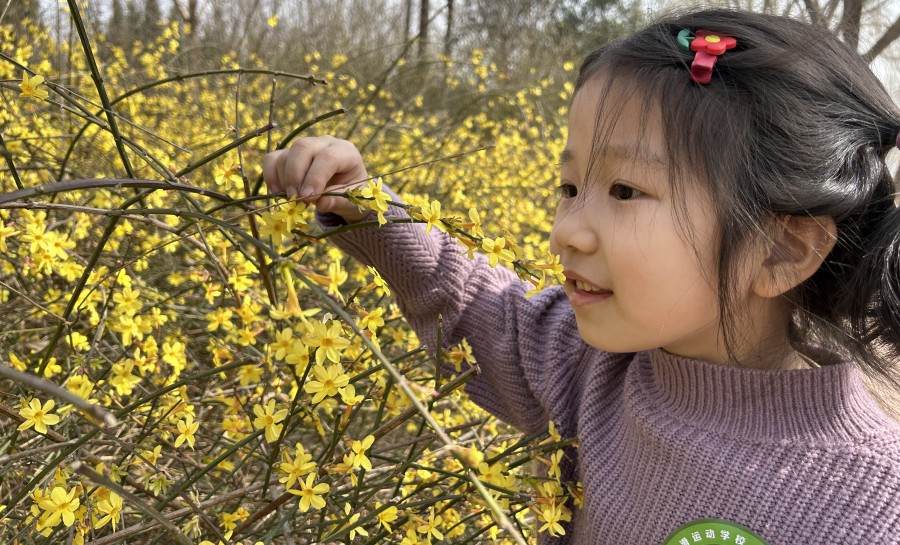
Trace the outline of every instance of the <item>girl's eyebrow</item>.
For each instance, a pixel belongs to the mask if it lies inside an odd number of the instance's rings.
[[[637,160],[645,164],[649,167],[663,169],[668,167],[668,162],[661,156],[642,142],[638,144],[609,144],[604,147],[603,154],[616,156],[620,159]],[[560,167],[574,159],[574,152],[568,148],[564,148],[560,154],[559,163]]]

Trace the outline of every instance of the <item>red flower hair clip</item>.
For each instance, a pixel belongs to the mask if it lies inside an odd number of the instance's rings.
[[[726,50],[734,48],[737,43],[736,38],[719,33],[715,33],[708,30],[697,30],[693,38],[689,29],[683,29],[678,33],[677,40],[682,49],[695,52],[695,56],[691,66],[691,80],[701,84],[707,84],[711,82],[712,70],[718,56],[723,54]]]

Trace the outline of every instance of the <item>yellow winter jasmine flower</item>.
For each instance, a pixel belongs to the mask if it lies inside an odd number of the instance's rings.
[[[566,279],[563,273],[563,267],[559,260],[559,255],[554,255],[552,260],[550,263],[543,265],[538,265],[537,268],[546,270],[555,276],[557,280],[560,284],[564,284]]]
[[[390,296],[391,294],[389,287],[380,274],[374,267],[367,266],[368,271],[373,275],[373,280],[371,284],[365,288],[368,290],[376,288],[382,290],[385,296]]]
[[[559,523],[563,516],[562,507],[557,505],[554,501],[541,506],[540,511],[537,517],[539,521],[546,522],[537,530],[540,532],[548,531],[550,535],[555,537],[561,535],[565,535],[565,531],[561,524]]]
[[[76,497],[79,489],[75,487],[68,491],[64,487],[56,486],[48,496],[44,496],[38,504],[41,509],[45,511],[46,519],[42,521],[44,527],[51,528],[56,526],[61,520],[66,527],[71,527],[75,520],[75,514],[80,505],[80,500]]]
[[[348,534],[350,540],[353,540],[357,534],[367,536],[370,534],[361,526],[357,526],[357,522],[360,516],[359,512],[351,515],[352,509],[349,503],[346,503],[344,510],[345,514],[347,517],[346,521],[342,527],[343,528],[352,527]]]
[[[443,540],[443,534],[437,529],[443,521],[442,517],[439,515],[435,516],[434,510],[432,507],[430,514],[429,519],[416,528],[418,532],[424,534],[429,540],[433,537],[438,540]]]
[[[183,369],[186,364],[185,343],[178,341],[173,341],[171,342],[164,342],[162,348],[163,354],[161,360],[176,369]]]
[[[383,191],[383,183],[380,177],[367,183],[366,187],[361,190],[361,195],[366,198],[371,200],[366,202],[366,205],[377,212],[378,221],[379,225],[383,225],[387,223],[383,213],[388,211],[389,203],[388,205],[389,195]]]
[[[271,443],[277,440],[281,432],[283,425],[278,423],[285,419],[289,412],[287,409],[282,409],[275,412],[275,400],[270,398],[264,408],[262,405],[255,405],[252,410],[256,416],[252,424],[258,429],[265,429],[265,437],[267,442]]]
[[[280,332],[276,332],[276,342],[269,346],[274,352],[275,359],[282,360],[294,346],[293,331],[291,328],[285,328]]]
[[[219,186],[223,186],[227,188],[236,187],[242,182],[240,164],[232,164],[227,166],[223,164],[213,168],[214,182]]]
[[[376,517],[380,524],[389,532],[393,532],[393,530],[389,523],[396,521],[398,517],[398,508],[392,505],[377,513]],[[383,505],[379,502],[376,502],[375,507],[377,510]]]
[[[10,365],[15,369],[21,371],[25,371],[27,368],[27,364],[19,358],[13,353],[9,351]]]
[[[287,227],[289,231],[297,228],[301,229],[307,227],[307,222],[303,214],[309,206],[305,203],[295,199],[291,199],[281,206],[279,210],[275,212],[276,217],[281,219],[287,223]]]
[[[429,544],[431,540],[427,541],[420,541],[416,532],[415,528],[409,528],[400,543],[400,545],[418,545]]]
[[[342,332],[340,321],[332,321],[329,325],[319,322],[312,322],[306,341],[309,346],[318,347],[315,353],[315,359],[318,364],[322,364],[326,359],[336,363],[340,363],[340,351],[346,348],[350,344],[349,340],[340,336]]]
[[[374,435],[367,435],[362,441],[356,440],[352,441],[351,445],[352,457],[352,467],[360,467],[366,470],[371,470],[372,466],[370,461],[365,454],[365,453],[372,445],[375,439]]]
[[[233,314],[229,308],[219,308],[214,311],[206,314],[206,317],[209,322],[207,329],[208,331],[213,332],[219,329],[220,327],[226,330],[230,330],[232,327],[230,320]]]
[[[302,316],[302,313],[297,294],[294,284],[294,280],[289,267],[286,266],[281,268],[282,277],[287,287],[287,295],[284,310],[286,312],[293,316]]]
[[[325,506],[325,501],[321,496],[330,490],[330,484],[324,483],[314,484],[316,475],[311,473],[306,476],[305,482],[298,479],[298,484],[301,490],[287,489],[289,493],[300,496],[299,505],[299,510],[304,513],[308,511],[310,507],[316,509],[320,509]]]
[[[193,451],[195,442],[194,434],[199,428],[199,423],[194,422],[193,416],[189,413],[183,421],[178,421],[177,426],[179,433],[175,440],[174,446],[177,448],[186,441]]]
[[[7,239],[20,233],[11,225],[7,225],[0,223],[0,251],[8,252]]]
[[[287,364],[304,368],[309,362],[309,347],[299,339],[296,339],[293,343],[284,360]]]
[[[109,497],[98,502],[97,506],[97,510],[104,515],[96,522],[95,529],[103,528],[107,523],[111,523],[112,529],[115,532],[117,524],[121,521],[121,513],[123,505],[123,499],[117,494],[110,491]]]
[[[582,483],[578,482],[576,483],[568,483],[566,486],[568,492],[573,501],[574,506],[577,508],[581,508],[583,504],[583,500],[584,494],[583,487]]]
[[[493,267],[497,265],[498,261],[509,262],[515,259],[514,253],[510,250],[506,248],[506,241],[503,237],[499,237],[493,240],[485,236],[482,243],[482,248],[487,252],[490,266]]]
[[[476,208],[473,207],[468,210],[468,215],[471,222],[464,224],[464,227],[468,228],[472,235],[479,237],[484,237],[480,215]]]
[[[80,351],[85,351],[89,350],[91,346],[86,336],[78,332],[71,332],[68,338],[71,346],[73,350]]]
[[[329,280],[328,289],[328,294],[334,295],[343,301],[343,296],[339,290],[340,286],[347,280],[348,274],[344,271],[339,262],[330,262],[328,266],[328,276]]]
[[[35,98],[39,100],[47,100],[49,93],[46,88],[41,86],[46,79],[40,75],[35,75],[29,78],[27,72],[23,72],[22,82],[19,86],[21,90],[20,97],[27,98]]]
[[[456,372],[461,372],[461,366],[463,362],[470,364],[476,363],[476,360],[472,352],[472,349],[465,338],[457,346],[445,353],[448,360],[454,364]]]
[[[123,362],[113,364],[111,371],[111,376],[109,382],[115,389],[118,394],[125,396],[131,394],[135,386],[141,381],[140,377],[132,374],[134,363],[131,359]]]
[[[66,381],[65,385],[66,389],[83,399],[89,400],[95,386],[86,375],[73,375]]]
[[[385,323],[383,318],[384,308],[380,307],[370,312],[362,311],[363,316],[359,323],[360,327],[364,329],[367,329],[374,333],[376,332],[377,328],[382,327]]]
[[[430,231],[433,226],[438,228],[440,230],[446,232],[446,228],[441,220],[441,203],[438,201],[432,201],[429,205],[422,207],[420,212],[417,214],[413,214],[413,216],[423,220],[427,223],[426,229],[426,233]]]
[[[353,384],[348,384],[348,385],[338,390],[339,393],[343,402],[350,406],[355,405],[360,402],[364,399],[364,395],[357,395]]]
[[[48,253],[54,258],[64,260],[69,258],[68,250],[74,249],[76,245],[75,241],[69,239],[68,235],[63,235],[55,232],[51,232],[47,234]]]
[[[130,286],[126,286],[120,291],[116,292],[113,296],[113,300],[116,304],[116,309],[121,313],[127,315],[133,315],[140,311],[144,304],[140,300],[140,290],[133,290]]]
[[[62,372],[62,367],[57,363],[57,359],[55,357],[51,357],[47,363],[43,374],[45,378],[51,378],[57,374]]]
[[[275,213],[265,212],[261,214],[261,224],[259,227],[259,232],[260,236],[271,236],[273,245],[276,247],[280,246],[285,236],[290,236],[290,230],[287,221]]]
[[[335,363],[326,368],[320,364],[316,364],[311,371],[315,378],[304,385],[304,390],[308,393],[314,394],[312,399],[312,403],[318,403],[326,397],[334,396],[338,394],[339,389],[345,387],[349,382],[349,376],[344,373],[341,364]]]
[[[546,274],[542,274],[540,278],[535,284],[533,280],[530,281],[533,283],[533,288],[525,293],[524,296],[527,299],[539,293],[544,290],[546,282]]]
[[[484,481],[497,486],[504,486],[507,481],[506,477],[503,472],[504,470],[504,466],[503,462],[496,462],[491,464],[481,461],[477,467],[479,473],[479,477]]]
[[[241,506],[235,512],[231,513],[224,512],[219,515],[223,528],[226,532],[226,537],[230,537],[233,532],[236,528],[238,523],[242,522],[248,518],[250,514],[245,508]]]
[[[216,298],[222,294],[221,285],[217,283],[213,282],[204,282],[204,296],[209,304],[213,304]]]
[[[256,338],[260,331],[256,331],[245,328],[242,328],[236,331],[236,342],[241,346],[248,346],[256,344]]]
[[[261,366],[255,365],[245,365],[239,369],[238,373],[240,385],[245,386],[252,384],[258,384],[261,379],[263,370]]]
[[[250,275],[238,273],[237,271],[233,271],[229,278],[229,283],[236,292],[244,292],[250,289],[254,286],[254,280]]]
[[[286,476],[278,480],[284,484],[286,488],[290,488],[299,478],[316,471],[316,463],[312,461],[312,456],[306,452],[303,446],[299,443],[297,442],[293,459],[289,454],[285,453],[283,455],[285,461],[279,464],[280,471]]]
[[[561,476],[559,464],[561,460],[564,455],[564,451],[560,449],[551,455],[549,465],[548,476],[552,478],[559,480]]]
[[[504,235],[505,245],[507,249],[513,252],[514,259],[518,259],[522,260],[525,259],[525,252],[523,248],[514,241],[514,237],[508,230],[504,230]]]
[[[152,466],[156,465],[160,455],[161,451],[162,445],[157,445],[151,450],[143,450],[140,455]]]
[[[39,399],[34,398],[26,405],[23,399],[22,408],[18,413],[26,420],[16,428],[20,431],[33,427],[39,433],[46,434],[48,430],[47,426],[51,426],[59,423],[59,416],[50,413],[55,405],[55,401],[50,399],[42,405]]]
[[[557,429],[554,421],[550,420],[548,425],[548,429],[549,437],[539,443],[541,444],[545,444],[562,441],[562,438]]]

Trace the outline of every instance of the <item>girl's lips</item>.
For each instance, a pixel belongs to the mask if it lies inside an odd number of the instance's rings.
[[[566,277],[565,290],[571,305],[574,307],[584,306],[601,302],[607,299],[613,295],[613,291],[597,286],[580,275],[571,270],[565,270],[564,274]],[[597,288],[591,291],[579,289],[576,285],[576,280]]]
[[[567,292],[570,303],[573,307],[579,307],[593,304],[601,302],[609,298],[613,295],[613,292],[608,290],[596,291],[588,291],[575,289]]]

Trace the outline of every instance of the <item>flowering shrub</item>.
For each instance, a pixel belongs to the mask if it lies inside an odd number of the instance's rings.
[[[422,95],[401,103],[386,87],[364,82],[339,69],[345,59],[307,55],[309,76],[238,65],[226,54],[219,71],[168,73],[168,61],[184,53],[176,25],[153,43],[136,45],[135,66],[115,47],[101,67],[93,52],[108,47],[98,35],[54,43],[45,29],[34,27],[26,37],[1,28],[6,53],[0,55],[2,151],[0,306],[8,321],[0,339],[0,543],[398,543],[523,541],[543,532],[559,535],[581,495],[577,484],[560,481],[559,462],[574,445],[554,430],[523,438],[470,403],[460,388],[478,367],[466,342],[432,357],[421,348],[378,273],[346,258],[322,236],[305,205],[266,194],[259,171],[263,153],[311,131],[347,136],[363,148],[369,170],[380,177],[347,196],[382,215],[389,203],[382,182],[403,193],[412,218],[453,235],[470,250],[487,253],[492,264],[510,266],[539,289],[561,273],[547,252],[555,158],[564,143],[558,115],[571,86],[555,91],[551,78],[515,92],[492,88],[502,77],[476,53],[464,62],[445,59],[433,77],[484,105],[479,112],[463,115],[428,110]],[[456,366],[457,374],[444,376],[434,357]]]

